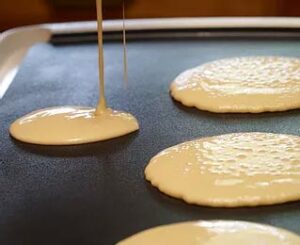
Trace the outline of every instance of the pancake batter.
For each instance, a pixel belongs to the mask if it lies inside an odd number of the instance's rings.
[[[292,201],[300,199],[300,137],[296,136],[265,133],[238,133],[198,139],[180,144],[167,149],[161,152],[152,159],[145,170],[146,179],[161,191],[170,196],[182,199],[189,203],[208,206],[225,207],[268,205]]]
[[[179,75],[172,84],[170,90],[173,97],[185,105],[197,107],[198,109],[222,113],[229,112],[233,113],[244,112],[256,113],[268,111],[281,111],[298,108],[300,107],[300,58],[274,57],[242,57],[240,58],[231,58],[210,62],[185,72]]]
[[[125,240],[118,243],[117,245],[171,245],[242,245],[240,244],[248,245],[255,245],[259,244],[266,245],[296,245],[300,244],[300,237],[288,231],[269,226],[258,224],[245,222],[231,221],[201,221],[197,222],[190,222],[161,226],[141,232]]]
[[[102,0],[97,0],[98,29],[99,63],[100,97],[99,102],[96,109],[83,107],[60,107],[48,108],[36,111],[22,117],[14,122],[10,128],[10,132],[13,137],[19,140],[30,143],[48,145],[67,145],[87,143],[110,139],[124,135],[132,132],[138,130],[139,126],[137,120],[130,114],[113,110],[107,107],[104,86],[104,59],[103,55]]]

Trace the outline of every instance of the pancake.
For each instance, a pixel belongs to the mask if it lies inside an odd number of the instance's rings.
[[[119,245],[184,245],[242,245],[240,244],[249,245],[265,244],[268,245],[280,245],[284,244],[289,245],[296,245],[300,244],[300,237],[290,232],[270,226],[246,222],[230,221],[201,221],[197,222],[190,222],[167,225],[154,228],[141,232],[123,241],[116,244]]]
[[[268,111],[283,111],[300,107],[300,58],[276,57],[241,57],[239,58],[231,58],[214,61],[184,72],[177,77],[171,85],[170,92],[174,99],[187,106],[218,113],[258,113]]]
[[[289,135],[265,133],[236,133],[198,139],[186,142],[169,148],[161,152],[151,159],[145,170],[146,179],[161,191],[166,194],[173,197],[182,199],[188,203],[208,206],[221,207],[230,207],[249,206],[268,205],[288,202],[300,199],[300,137]]]
[[[109,109],[105,109],[100,115],[96,115],[95,110],[96,109],[84,107],[54,107],[36,111],[22,117],[13,123],[10,128],[10,132],[13,137],[24,142],[43,145],[71,145],[95,142],[111,139],[125,135],[137,130],[139,128],[137,120],[130,114]]]

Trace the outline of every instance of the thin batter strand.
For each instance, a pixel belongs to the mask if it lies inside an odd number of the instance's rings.
[[[126,33],[126,26],[125,19],[126,21],[125,8],[125,0],[123,0],[123,54],[124,70],[124,79],[125,87],[128,87],[128,69],[127,54],[127,50]]]
[[[100,96],[96,111],[96,115],[98,115],[102,113],[107,107],[107,105],[105,95],[105,84],[104,63],[104,59],[103,38],[103,25],[102,4],[102,0],[96,0],[97,14],[98,37],[98,54],[99,70],[99,80]]]

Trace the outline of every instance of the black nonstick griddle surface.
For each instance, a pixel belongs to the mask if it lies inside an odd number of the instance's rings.
[[[269,39],[205,39],[129,41],[128,45],[129,67],[129,88],[126,90],[122,81],[122,45],[116,42],[109,42],[105,44],[106,72],[106,89],[109,105],[113,108],[128,111],[137,116],[141,127],[139,132],[115,140],[86,145],[65,147],[51,147],[26,144],[15,141],[8,135],[8,127],[15,119],[33,110],[50,106],[67,105],[96,105],[98,92],[97,71],[97,47],[95,43],[63,45],[40,44],[32,48],[21,67],[17,77],[0,103],[0,143],[0,244],[52,244],[93,244],[110,245],[137,232],[154,226],[175,222],[203,219],[229,219],[259,222],[285,228],[300,234],[300,202],[265,207],[229,209],[194,206],[166,196],[149,185],[144,179],[143,171],[150,158],[165,148],[193,138],[227,133],[259,131],[300,135],[300,110],[276,113],[250,114],[217,114],[186,108],[173,101],[168,93],[169,84],[176,75],[182,71],[208,61],[225,57],[249,55],[276,55],[299,56],[300,44],[298,40],[288,39],[273,40]]]

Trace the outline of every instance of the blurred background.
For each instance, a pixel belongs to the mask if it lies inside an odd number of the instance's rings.
[[[213,16],[300,16],[300,0],[125,0],[126,4],[126,14],[128,18],[174,17],[190,17]],[[96,18],[95,7],[95,0],[0,0],[0,32],[13,27],[31,24],[50,22],[80,21],[83,20],[93,20]],[[122,0],[103,0],[104,8],[104,17],[108,19],[117,18],[121,18]]]

